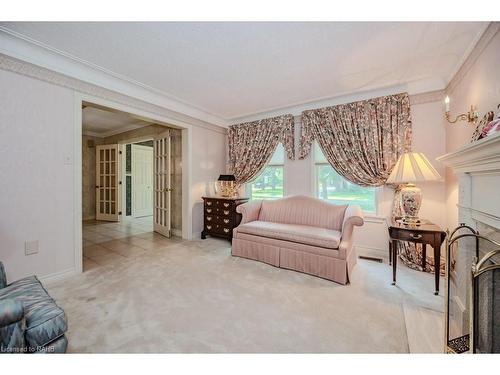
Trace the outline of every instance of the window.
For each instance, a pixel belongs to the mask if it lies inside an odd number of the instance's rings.
[[[330,201],[335,204],[358,204],[365,212],[376,213],[376,192],[375,188],[367,187],[363,187],[350,182],[337,173],[327,161],[322,151],[317,142],[314,142],[315,184],[315,194],[318,198]]]
[[[281,143],[279,143],[270,161],[259,177],[258,177],[251,183],[247,185],[247,189],[250,199],[273,199],[282,198],[284,194],[284,149]]]

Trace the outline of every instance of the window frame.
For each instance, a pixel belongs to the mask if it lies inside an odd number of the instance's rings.
[[[324,199],[318,198],[318,179],[317,166],[332,166],[327,162],[316,162],[316,144],[321,151],[321,148],[314,139],[311,149],[310,156],[311,161],[312,177],[312,183],[311,187],[312,191],[312,195],[316,198],[323,200]],[[379,208],[380,199],[382,192],[382,187],[375,187],[374,201],[375,211],[367,211],[363,210],[367,217],[379,217],[380,207]]]
[[[256,179],[258,179],[267,167],[281,167],[283,172],[283,193],[282,197],[275,199],[280,199],[286,196],[286,172],[285,167],[286,157],[286,153],[284,149],[284,147],[282,147],[283,153],[283,162],[281,163],[272,162],[272,156],[270,161],[256,178],[255,180],[249,183],[245,184],[245,193],[247,197],[248,197],[250,201],[255,200],[257,200],[252,198],[252,186]],[[282,146],[281,142],[280,142],[273,153],[274,156],[274,154],[280,145]]]

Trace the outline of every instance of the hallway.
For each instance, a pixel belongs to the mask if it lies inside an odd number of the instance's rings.
[[[151,250],[155,250],[160,249],[181,241],[181,239],[176,237],[168,238],[153,232],[153,220],[152,216],[140,218],[128,218],[121,222],[108,222],[91,220],[83,222],[83,272],[105,265],[117,263],[129,258],[144,254]]]

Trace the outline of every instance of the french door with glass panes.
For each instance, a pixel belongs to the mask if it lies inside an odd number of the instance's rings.
[[[171,230],[171,180],[170,175],[171,171],[170,156],[171,152],[170,137],[170,132],[166,131],[158,136],[154,140],[154,224],[154,231],[159,233],[170,238]]]
[[[118,144],[96,146],[96,220],[113,221],[119,221],[120,209],[119,205],[120,199],[120,191],[119,187],[120,182],[119,151],[120,148]]]

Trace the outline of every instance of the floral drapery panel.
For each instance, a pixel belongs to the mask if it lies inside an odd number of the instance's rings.
[[[278,143],[282,143],[289,159],[293,160],[295,156],[294,151],[294,120],[292,115],[284,115],[276,117],[230,126],[228,132],[229,157],[228,166],[229,171],[235,175],[236,183],[240,185],[250,182],[258,176],[268,163],[277,147]]]
[[[409,97],[407,93],[398,94],[302,112],[302,122],[299,159],[303,159],[309,154],[313,139],[318,142],[327,160],[338,173],[348,180],[360,186],[379,186],[384,184],[396,162],[401,154],[411,150],[411,122]]]

